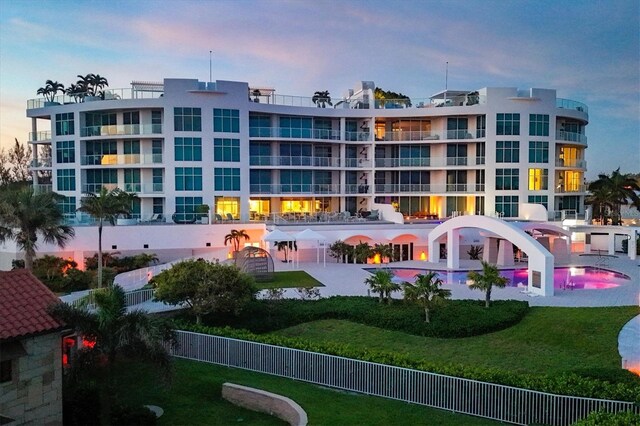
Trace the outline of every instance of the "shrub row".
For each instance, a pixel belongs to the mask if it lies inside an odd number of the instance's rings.
[[[629,411],[621,412],[614,414],[602,411],[598,411],[592,413],[584,419],[577,422],[572,426],[640,426],[640,415]]]
[[[483,301],[467,300],[449,300],[432,312],[430,323],[425,323],[423,310],[418,305],[397,301],[389,305],[379,303],[376,298],[338,296],[317,300],[255,300],[238,316],[214,314],[204,319],[205,324],[216,326],[229,326],[246,329],[256,333],[263,333],[288,327],[307,322],[326,319],[341,319],[386,329],[400,331],[414,335],[444,338],[459,338],[480,335],[504,329],[514,325],[521,321],[528,311],[528,303],[520,301],[494,301],[490,309],[485,309]]]
[[[271,335],[258,335],[246,330],[240,330],[229,327],[219,328],[194,324],[179,320],[175,322],[177,329],[250,341],[339,356],[348,358],[413,369],[446,375],[557,394],[626,401],[640,402],[640,384],[613,383],[603,380],[581,376],[572,372],[559,375],[538,375],[514,373],[486,367],[439,363],[413,359],[403,354],[367,349],[356,349],[348,345],[332,343],[315,343],[302,339]]]

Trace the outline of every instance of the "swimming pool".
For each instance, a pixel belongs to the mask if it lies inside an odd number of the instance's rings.
[[[630,281],[630,277],[619,272],[587,266],[583,267],[560,267],[554,269],[554,289],[578,290],[582,289],[589,290],[595,290],[615,288]],[[501,270],[500,274],[510,280],[509,287],[522,287],[528,285],[528,269],[509,269]],[[427,269],[411,268],[385,268],[394,272],[394,282],[412,281],[417,274],[422,274],[428,271]],[[440,278],[447,284],[467,284],[467,271],[455,271],[455,272],[436,270]],[[369,272],[374,272],[379,268],[364,268]]]

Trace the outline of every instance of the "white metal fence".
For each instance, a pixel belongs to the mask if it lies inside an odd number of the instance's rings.
[[[280,376],[325,386],[398,400],[510,423],[525,425],[538,424],[565,426],[587,416],[590,412],[601,409],[611,412],[630,410],[640,414],[640,408],[632,403],[558,395],[465,379],[306,351],[179,330],[177,334],[179,346],[171,351],[173,356],[212,363]]]

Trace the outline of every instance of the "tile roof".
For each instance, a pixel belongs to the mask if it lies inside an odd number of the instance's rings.
[[[59,298],[27,270],[21,269],[12,271],[0,271],[0,340],[15,338],[60,328],[63,324],[47,313],[47,308],[50,304],[59,302]]]

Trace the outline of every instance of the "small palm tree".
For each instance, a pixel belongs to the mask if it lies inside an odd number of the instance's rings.
[[[92,193],[86,193],[81,201],[81,206],[77,210],[88,214],[98,221],[98,288],[102,288],[102,270],[103,266],[102,259],[103,255],[102,250],[102,232],[104,222],[108,222],[113,226],[116,222],[117,216],[130,214],[133,201],[138,197],[134,194],[123,191],[118,188],[110,190],[103,186],[98,194]]]
[[[372,247],[371,251],[374,256],[379,254],[381,263],[385,263],[384,262],[385,257],[389,262],[393,255],[393,251],[392,247],[388,244],[381,244],[377,243]]]
[[[364,242],[360,241],[354,248],[353,253],[356,263],[367,263],[367,260],[373,255],[371,247],[368,242]]]
[[[238,252],[240,248],[240,242],[243,238],[247,242],[250,238],[250,237],[245,230],[238,230],[232,229],[230,233],[225,235],[224,244],[226,247],[228,243],[233,245],[233,252]]]
[[[481,260],[482,268],[482,272],[474,271],[470,271],[467,278],[473,282],[469,286],[470,289],[480,290],[485,292],[485,307],[487,308],[490,306],[491,294],[493,286],[503,288],[509,284],[510,280],[506,277],[502,277],[499,272],[497,266]]]
[[[94,94],[96,96],[104,97],[104,93],[103,89],[108,86],[108,82],[106,78],[101,76],[98,74],[90,74],[90,84],[92,85]]]
[[[414,284],[404,282],[404,296],[406,300],[416,302],[424,308],[425,318],[425,322],[430,323],[430,312],[435,306],[451,296],[451,290],[442,288],[443,282],[438,276],[436,272],[430,271],[425,274],[420,274],[416,275]]]
[[[64,93],[64,85],[56,81],[46,80],[45,86],[38,89],[37,94],[43,95],[48,102],[54,102],[56,94],[60,91]]]
[[[284,253],[284,262],[287,263],[289,262],[288,256],[289,252],[294,250],[297,251],[297,245],[295,241],[281,241],[279,242],[275,242],[275,246],[276,246],[278,251],[283,251]]]
[[[41,235],[45,243],[54,243],[63,249],[69,240],[74,237],[74,228],[63,224],[64,217],[58,205],[58,201],[63,197],[53,192],[35,193],[31,187],[26,188],[4,189],[0,192],[0,242],[11,240],[15,241],[17,245],[25,254],[25,269],[33,270],[33,260],[36,254],[39,233]]]
[[[373,293],[379,293],[379,303],[390,303],[391,295],[392,293],[401,289],[401,286],[397,283],[393,281],[394,275],[392,271],[384,269],[376,271],[364,281],[370,288]]]
[[[325,108],[327,104],[331,106],[333,106],[330,95],[329,91],[316,91],[313,96],[312,98],[312,102],[318,106],[318,107]]]

